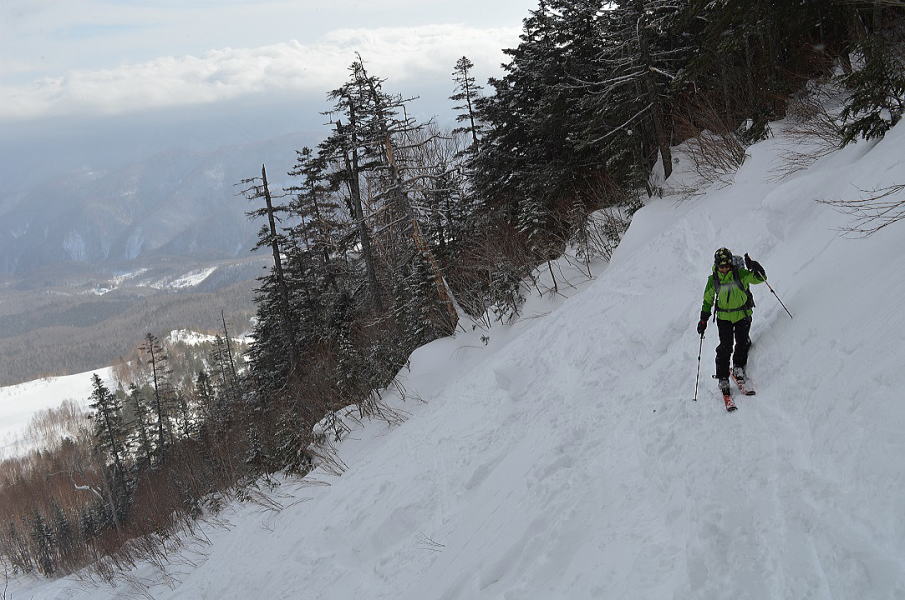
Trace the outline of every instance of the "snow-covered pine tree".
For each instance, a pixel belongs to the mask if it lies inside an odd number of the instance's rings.
[[[297,163],[290,175],[303,178],[300,184],[286,190],[294,194],[289,210],[297,224],[287,231],[291,250],[287,257],[287,276],[291,288],[293,309],[297,315],[299,332],[303,348],[308,348],[324,338],[326,314],[343,287],[355,287],[360,270],[354,263],[359,253],[354,249],[360,239],[370,239],[370,234],[350,221],[347,210],[353,201],[350,193],[343,208],[340,193],[343,186],[339,178],[349,178],[348,172],[338,176],[330,171],[332,165],[342,171],[346,162],[331,161],[323,147],[316,155],[310,148],[303,148],[298,154]],[[364,270],[369,272],[368,261],[364,260]]]
[[[595,84],[597,60],[603,49],[598,23],[603,12],[603,3],[589,0],[551,0],[541,2],[524,22],[519,46],[505,51],[511,59],[504,67],[506,74],[503,78],[489,80],[496,93],[478,101],[479,116],[489,126],[475,161],[475,186],[484,201],[481,210],[492,221],[503,221],[517,228],[528,239],[535,261],[542,260],[560,248],[568,234],[563,214],[577,193],[588,199],[593,194],[582,194],[580,190],[595,186],[605,172],[607,158],[600,146],[589,143],[585,131],[593,126],[596,114],[584,108],[584,98],[589,95],[588,86]]]
[[[479,118],[489,126],[481,144],[481,150],[475,161],[475,184],[485,202],[482,213],[501,212],[500,217],[512,224],[516,223],[525,188],[530,188],[536,180],[550,177],[550,155],[562,150],[564,130],[560,111],[549,110],[560,92],[556,79],[562,82],[552,15],[547,2],[542,0],[525,20],[518,48],[504,50],[511,60],[502,66],[507,74],[501,79],[492,78],[488,81],[495,93],[477,100]]]
[[[438,312],[434,296],[433,280],[427,259],[417,252],[402,272],[395,289],[394,316],[401,334],[397,342],[400,346],[400,356],[404,359],[416,348],[436,338],[441,330],[439,323],[443,315]]]
[[[347,215],[342,214],[336,194],[335,184],[328,179],[328,157],[321,153],[315,154],[310,148],[306,147],[297,152],[297,163],[288,175],[302,178],[302,184],[286,189],[295,195],[290,205],[293,216],[298,219],[298,224],[289,230],[289,235],[296,248],[307,250],[318,263],[321,282],[338,292],[337,272],[340,267],[336,264],[342,237],[349,231],[350,225]]]
[[[671,111],[674,98],[673,84],[692,50],[690,42],[682,35],[681,24],[688,7],[688,0],[624,0],[611,4],[608,10],[602,11],[596,21],[598,28],[597,36],[601,43],[601,51],[594,62],[596,75],[581,84],[587,86],[587,93],[582,99],[582,109],[589,119],[581,134],[582,144],[605,149],[609,156],[624,164],[632,162],[640,143],[643,160],[648,166],[653,164],[658,155],[666,178],[672,173],[671,145],[672,141]]]
[[[266,224],[262,226],[254,249],[266,248],[270,250],[273,258],[273,265],[268,274],[258,279],[260,286],[256,291],[255,301],[258,307],[256,334],[260,334],[254,350],[250,355],[259,383],[267,381],[279,386],[299,363],[299,341],[296,329],[296,316],[292,311],[289,286],[284,273],[284,257],[288,251],[289,244],[284,231],[277,227],[281,215],[289,210],[287,206],[275,204],[267,178],[266,167],[262,165],[261,176],[241,181],[247,188],[243,191],[249,200],[264,200],[264,206],[247,212],[250,218],[266,218]]]
[[[340,87],[330,92],[329,97],[334,103],[332,109],[327,114],[336,129],[319,145],[318,156],[332,167],[327,176],[330,187],[337,191],[345,187],[348,211],[355,225],[369,294],[368,303],[374,312],[380,312],[383,308],[383,292],[377,270],[378,261],[372,239],[372,214],[365,214],[365,199],[362,184],[368,174],[376,166],[372,154],[366,146],[371,136],[363,115],[366,111],[367,89],[357,62],[349,68],[351,78]]]

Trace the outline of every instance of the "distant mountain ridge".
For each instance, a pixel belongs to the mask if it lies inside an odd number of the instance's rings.
[[[30,272],[74,263],[91,267],[137,264],[154,257],[173,256],[205,260],[213,260],[243,256],[254,245],[259,225],[249,221],[245,214],[252,206],[240,194],[239,180],[259,174],[261,163],[267,164],[275,191],[288,182],[287,172],[295,161],[295,150],[306,144],[306,134],[290,134],[279,138],[235,146],[228,146],[202,153],[174,150],[157,154],[143,161],[107,172],[86,170],[51,179],[12,196],[0,197],[0,276],[26,276]]]

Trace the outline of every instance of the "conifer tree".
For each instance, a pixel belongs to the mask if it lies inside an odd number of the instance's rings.
[[[408,338],[407,354],[416,348],[438,336],[438,319],[443,315],[438,313],[436,304],[433,300],[433,283],[427,258],[417,252],[411,262],[410,269],[404,281],[405,303],[403,310],[404,316],[402,322]]]
[[[61,562],[65,565],[76,546],[75,531],[69,518],[60,506],[54,501],[51,505],[54,523],[54,536],[56,540],[56,550]]]
[[[261,279],[262,285],[258,292],[262,305],[278,311],[273,315],[278,317],[278,321],[270,323],[270,327],[284,339],[284,345],[289,355],[289,369],[295,368],[298,363],[299,348],[295,327],[295,319],[291,309],[289,288],[284,272],[283,256],[287,245],[285,234],[277,229],[280,214],[285,213],[289,208],[274,203],[267,178],[266,167],[262,165],[260,178],[245,179],[242,183],[251,185],[244,191],[250,200],[264,199],[266,206],[247,212],[249,218],[266,217],[268,223],[262,227],[255,249],[267,247],[272,251],[273,263],[270,275]],[[261,315],[269,318],[271,315]]]
[[[129,387],[128,398],[132,409],[133,419],[130,428],[132,432],[133,442],[136,447],[138,464],[144,467],[150,466],[154,452],[154,447],[152,427],[152,422],[154,410],[152,404],[149,400],[149,394],[146,388],[140,388],[133,382]]]
[[[207,422],[213,425],[218,419],[217,396],[210,377],[204,369],[198,371],[195,381],[195,393],[198,404]]]
[[[541,261],[561,245],[564,233],[558,207],[575,196],[579,189],[601,176],[607,158],[598,144],[588,142],[585,133],[593,124],[595,113],[584,107],[583,100],[590,94],[586,86],[597,79],[593,68],[601,51],[596,19],[601,3],[575,1],[545,1],[524,20],[519,46],[504,51],[511,59],[504,67],[506,74],[503,78],[489,80],[496,94],[478,100],[479,115],[488,127],[475,161],[474,184],[484,201],[481,211],[487,218],[516,227],[529,240],[532,254]]]
[[[876,32],[866,37],[854,46],[861,58],[864,66],[840,78],[841,83],[850,93],[840,116],[844,123],[842,130],[843,136],[842,144],[846,145],[860,138],[867,140],[883,137],[889,129],[896,125],[905,113],[905,53],[902,49],[902,42],[894,43],[882,32]]]
[[[144,344],[139,348],[145,355],[146,362],[151,371],[151,386],[153,393],[153,402],[152,407],[157,432],[156,449],[159,460],[163,460],[166,451],[167,441],[165,433],[169,433],[172,439],[172,433],[170,404],[168,396],[168,380],[167,357],[157,337],[150,333],[146,333]]]
[[[351,80],[329,93],[329,98],[335,103],[329,114],[335,125],[335,131],[320,145],[318,154],[325,161],[331,162],[334,166],[330,179],[332,188],[337,190],[341,185],[347,188],[349,211],[356,226],[364,264],[371,305],[374,311],[381,311],[383,307],[382,292],[377,272],[377,262],[372,242],[371,227],[366,219],[361,183],[366,174],[374,168],[374,161],[367,156],[374,153],[366,148],[370,134],[363,116],[367,99],[363,77],[356,61],[350,68]]]
[[[90,399],[90,407],[93,411],[95,446],[104,457],[112,460],[115,467],[114,478],[120,483],[119,487],[124,497],[126,492],[125,483],[124,461],[127,453],[127,431],[123,422],[122,405],[117,395],[110,392],[98,375],[93,373],[92,382],[93,389]]]
[[[54,574],[56,568],[54,552],[54,545],[53,531],[41,514],[35,511],[31,519],[31,539],[33,544],[35,557],[38,568],[41,573],[46,576],[50,576]]]
[[[452,109],[460,111],[456,116],[456,122],[466,124],[452,130],[453,134],[462,133],[467,134],[471,139],[469,146],[464,152],[473,153],[478,152],[481,125],[477,115],[477,101],[483,88],[475,82],[475,78],[472,73],[474,65],[465,55],[457,60],[452,75],[456,85],[455,93],[449,98],[457,103]]]
[[[321,153],[315,154],[310,148],[306,147],[297,153],[297,163],[289,175],[303,178],[301,185],[288,188],[287,191],[296,194],[290,205],[293,216],[299,219],[299,224],[291,229],[289,233],[296,247],[307,249],[320,261],[328,283],[336,289],[336,283],[330,276],[339,244],[339,239],[347,229],[347,224],[340,214],[340,207],[334,195],[335,186],[329,181],[327,172],[328,166],[327,157]]]
[[[654,161],[649,158],[658,152],[665,178],[672,173],[672,136],[671,115],[674,92],[673,84],[694,49],[682,34],[682,17],[688,10],[688,0],[622,0],[601,13],[596,20],[601,50],[595,62],[597,74],[588,84],[588,94],[584,97],[583,108],[591,118],[589,126],[582,134],[584,144],[603,146],[611,156],[633,156],[636,140],[640,140],[644,157],[650,166]]]

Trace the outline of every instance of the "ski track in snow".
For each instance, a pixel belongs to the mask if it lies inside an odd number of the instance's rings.
[[[435,342],[416,351],[403,380],[408,390],[427,401],[394,402],[411,417],[398,427],[374,421],[356,429],[339,447],[348,470],[341,478],[315,473],[319,487],[288,479],[281,490],[288,508],[271,514],[252,504],[233,504],[222,514],[230,528],[206,527],[212,544],[193,556],[198,567],[180,567],[174,587],[152,587],[154,598],[486,599],[751,599],[905,598],[905,409],[900,400],[905,378],[901,365],[905,341],[905,241],[902,222],[866,240],[844,240],[836,231],[848,218],[814,201],[902,181],[905,129],[901,124],[878,144],[859,144],[819,160],[813,167],[777,183],[771,174],[783,141],[780,122],[772,139],[756,144],[732,185],[684,201],[672,196],[651,201],[637,216],[609,265],[597,265],[594,281],[583,281],[573,268],[568,299],[531,296],[519,321],[490,330],[485,348],[478,331]],[[757,285],[750,370],[757,396],[734,395],[740,410],[727,415],[711,379],[717,331],[711,323],[705,337],[699,401],[691,402],[698,339],[694,330],[713,251],[723,245],[762,261],[774,288],[795,316],[791,320],[766,287]],[[68,579],[52,582],[17,579],[10,598],[120,598],[135,588],[84,587]],[[134,576],[150,580],[156,571],[143,565]],[[681,163],[670,183],[688,176]]]

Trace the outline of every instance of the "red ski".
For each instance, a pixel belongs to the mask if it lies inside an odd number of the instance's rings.
[[[733,380],[742,394],[750,396],[756,394],[756,391],[751,387],[750,387],[746,381],[739,381],[733,373],[731,376]]]
[[[731,395],[727,394],[723,394],[723,400],[727,411],[730,412],[735,411],[737,408],[732,399]]]

